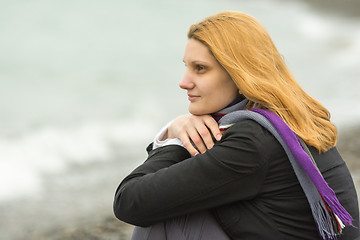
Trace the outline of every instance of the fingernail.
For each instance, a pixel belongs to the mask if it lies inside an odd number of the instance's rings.
[[[199,154],[197,151],[194,155],[195,156]]]
[[[216,138],[219,142],[221,139],[222,135],[220,133],[216,135]]]

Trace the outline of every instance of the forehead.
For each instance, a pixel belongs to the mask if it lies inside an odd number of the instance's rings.
[[[211,62],[209,63],[216,61],[212,54],[211,53],[208,47],[199,41],[194,39],[189,39],[185,48],[184,57],[184,62],[192,62],[196,61]]]

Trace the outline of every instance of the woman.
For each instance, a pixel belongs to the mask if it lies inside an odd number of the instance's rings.
[[[114,203],[114,212],[119,219],[136,226],[132,239],[295,239],[356,239],[359,235],[359,213],[357,196],[351,176],[344,162],[336,149],[337,132],[335,127],[330,121],[330,114],[324,107],[304,92],[294,79],[265,29],[254,18],[239,12],[226,11],[214,15],[190,27],[184,58],[186,72],[180,84],[181,88],[187,91],[190,114],[178,117],[165,127],[147,149],[149,153],[148,159],[123,180],[116,192]]]

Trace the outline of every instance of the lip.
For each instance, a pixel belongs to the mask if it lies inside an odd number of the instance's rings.
[[[192,102],[199,98],[200,96],[189,94],[188,95],[188,100]]]

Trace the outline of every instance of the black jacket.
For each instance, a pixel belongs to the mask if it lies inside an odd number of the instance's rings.
[[[148,226],[157,222],[207,209],[211,210],[222,227],[231,239],[319,239],[315,224],[307,200],[283,149],[271,133],[252,120],[244,120],[234,125],[224,133],[221,141],[216,143],[214,147],[203,154],[191,157],[185,149],[179,146],[173,145],[163,147],[149,151],[148,159],[123,180],[116,192],[114,203],[114,212],[119,219],[138,226]],[[359,228],[359,213],[357,196],[353,182],[347,167],[335,147],[323,154],[319,155],[316,149],[309,147],[319,168],[328,184],[335,192],[339,200],[354,219],[353,225]],[[358,229],[351,227],[346,227],[343,234],[339,239],[356,239],[359,233]]]

